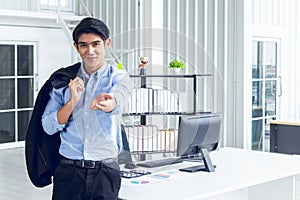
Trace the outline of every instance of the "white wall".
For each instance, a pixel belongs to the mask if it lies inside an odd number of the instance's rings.
[[[189,70],[189,73],[208,73],[213,75],[209,78],[203,78],[201,82],[198,86],[201,90],[201,98],[197,106],[207,111],[218,112],[222,113],[223,117],[223,126],[221,142],[223,146],[230,146],[243,147],[244,143],[244,97],[244,72],[243,68],[244,64],[244,31],[244,5],[243,1],[237,0],[193,0],[189,1],[171,0],[164,1],[163,20],[165,30],[169,31],[164,38],[164,48],[188,62],[195,71]],[[165,56],[164,63],[168,63],[175,56]],[[156,8],[153,13],[157,12]]]
[[[282,65],[282,85],[283,93],[281,98],[280,119],[285,120],[296,120],[300,121],[300,77],[300,15],[299,13],[300,9],[300,2],[297,0],[289,0],[286,2],[287,12],[285,13],[286,19],[284,34],[285,33],[283,44],[286,48],[281,50],[283,54]]]
[[[300,15],[298,11],[300,10],[300,2],[296,0],[250,0],[194,0],[189,1],[171,0],[166,0],[164,3],[164,28],[182,34],[188,38],[192,38],[196,44],[202,46],[204,51],[211,62],[209,63],[201,58],[201,53],[185,40],[183,42],[181,37],[172,37],[172,33],[166,36],[165,47],[168,49],[173,49],[179,55],[191,61],[202,70],[213,74],[214,80],[210,88],[210,94],[204,91],[204,104],[206,108],[223,113],[224,119],[224,136],[222,139],[224,145],[246,148],[251,148],[251,119],[252,109],[251,94],[252,88],[251,82],[252,36],[280,38],[281,42],[280,62],[283,94],[280,100],[280,106],[279,110],[281,119],[292,119],[296,118],[300,119],[300,94],[299,90],[300,80],[300,69],[298,65],[300,57]],[[155,14],[157,10],[152,11]]]
[[[0,18],[0,35],[1,41],[22,42],[35,42],[37,45],[37,54],[35,58],[37,61],[37,66],[39,77],[39,90],[42,85],[49,77],[52,72],[60,67],[69,65],[71,64],[72,52],[71,45],[64,34],[62,30],[56,27],[40,27],[43,23],[43,21],[36,22],[32,19],[28,19],[26,25],[23,24],[19,25],[15,23],[14,25],[7,25],[6,22],[11,20],[20,21],[17,17],[9,19]],[[48,20],[44,22],[49,24]]]
[[[175,0],[166,0],[162,2],[145,0],[126,0],[117,6],[117,0],[102,0],[89,5],[96,16],[107,22],[112,31],[113,43],[113,48],[123,48],[135,51],[151,42],[156,43],[155,36],[147,39],[152,21],[151,15],[158,13],[163,23],[163,30],[159,30],[164,34],[164,48],[171,49],[201,67],[202,71],[212,73],[214,78],[210,84],[210,92],[205,94],[213,98],[210,102],[203,102],[207,107],[224,114],[224,136],[222,140],[225,146],[249,147],[251,139],[251,85],[251,61],[252,57],[251,44],[252,36],[272,37],[281,38],[281,70],[283,94],[280,100],[280,118],[285,120],[289,119],[300,118],[300,94],[299,90],[300,80],[300,70],[299,66],[300,52],[300,17],[298,12],[300,8],[300,2],[296,0],[194,0],[187,1]],[[61,66],[65,66],[71,63],[71,47],[62,31],[55,24],[55,20],[27,20],[24,24],[20,18],[5,18],[1,15],[0,22],[0,40],[36,41],[38,45],[38,63],[40,75],[40,85],[46,80],[51,72]],[[201,51],[206,52],[208,59],[204,61],[201,56],[199,48],[189,49],[188,44],[195,48],[195,43],[202,47]],[[22,24],[21,27],[10,25],[16,23]],[[176,38],[172,32],[177,32],[180,37]],[[164,6],[163,10],[151,6]],[[117,15],[113,13],[113,8],[118,9]],[[132,72],[136,72],[136,66],[132,66]],[[168,63],[169,59],[164,59],[164,64]],[[161,27],[161,23],[154,23],[159,27]],[[209,64],[214,68],[208,68],[207,60]]]
[[[279,58],[278,66],[280,69],[277,74],[282,77],[282,95],[279,99],[279,120],[300,120],[300,91],[299,87],[300,83],[300,70],[299,66],[300,60],[300,17],[299,13],[300,7],[300,2],[297,0],[287,0],[283,1],[279,0],[253,0],[248,2],[248,7],[251,12],[245,13],[245,17],[248,18],[244,26],[248,26],[248,33],[244,40],[250,45],[246,46],[244,51],[251,47],[252,37],[276,38],[280,41]],[[248,51],[245,58],[245,64],[244,69],[249,71],[245,74],[244,99],[251,99],[251,93],[246,90],[251,91],[251,72],[248,70],[251,69],[251,64],[252,52]],[[244,129],[244,133],[247,137],[244,142],[245,146],[249,146],[251,139],[251,126],[249,126]],[[251,115],[251,110],[247,109],[244,114],[245,121],[250,123]],[[251,102],[246,102],[244,106],[246,108],[251,108]]]

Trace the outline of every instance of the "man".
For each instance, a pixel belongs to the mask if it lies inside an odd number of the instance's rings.
[[[59,164],[54,173],[53,199],[113,199],[117,199],[120,186],[121,180],[117,158],[122,146],[121,131],[119,120],[120,115],[129,98],[132,88],[132,83],[127,73],[107,64],[104,59],[105,53],[110,46],[109,29],[102,21],[94,18],[84,18],[77,26],[73,32],[74,45],[80,55],[82,62],[75,78],[70,80],[68,86],[62,87],[57,89],[53,88],[50,93],[50,99],[45,109],[42,119],[42,124],[44,129],[47,134],[51,135],[60,132],[61,144],[58,151],[61,156]]]

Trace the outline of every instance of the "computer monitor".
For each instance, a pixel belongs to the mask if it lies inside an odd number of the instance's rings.
[[[184,171],[193,172],[196,171],[203,171],[212,172],[215,170],[215,166],[212,163],[210,158],[209,153],[210,152],[217,149],[218,144],[219,140],[221,123],[221,114],[215,113],[208,114],[204,114],[181,116],[179,118],[178,141],[177,152],[177,156],[183,158],[199,158],[204,161],[204,165],[199,165],[179,170]]]

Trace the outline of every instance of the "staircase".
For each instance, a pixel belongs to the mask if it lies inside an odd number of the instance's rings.
[[[85,13],[85,15],[83,16],[74,16],[74,18],[73,19],[67,18],[65,18],[63,14],[60,11],[59,6],[57,12],[58,13],[57,18],[57,24],[59,24],[62,29],[67,37],[70,43],[73,44],[73,42],[72,33],[77,24],[84,18],[88,17],[92,17],[92,16],[87,7],[82,0],[78,0],[81,6]],[[106,56],[106,61],[110,64],[120,64],[121,62],[118,56],[116,55],[120,54],[119,55],[124,53],[124,51],[109,50],[109,51]],[[73,58],[74,62],[79,61],[80,59],[77,53],[73,47],[74,51],[73,52]]]
[[[84,16],[76,16],[76,18],[69,20],[71,19],[66,20],[63,16],[60,11],[60,6],[58,6],[58,10],[57,11],[58,15],[57,19],[57,23],[60,25],[67,36],[70,42],[73,43],[72,34],[72,32],[73,30],[80,21],[82,19],[86,17],[92,17],[92,16],[88,9],[82,0],[79,0],[79,2],[81,6],[85,12],[86,15]]]
[[[60,26],[67,37],[69,41],[72,45],[73,53],[73,57],[72,55],[74,62],[76,62],[80,60],[80,59],[77,53],[73,47],[73,42],[72,33],[77,24],[83,19],[87,17],[92,17],[92,16],[88,9],[82,0],[78,0],[80,5],[83,9],[84,10],[86,15],[82,16],[80,16],[76,15],[71,18],[70,17],[66,18],[64,16],[61,12],[60,10],[60,6],[57,7],[57,24]]]

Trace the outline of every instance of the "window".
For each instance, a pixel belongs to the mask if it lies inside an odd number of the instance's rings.
[[[72,6],[72,1],[70,0],[40,0],[40,5],[41,9],[46,10],[58,10],[58,9],[62,11],[68,11],[72,12],[73,11]]]
[[[35,47],[34,44],[0,44],[0,92],[0,143],[15,142],[24,141],[29,120],[33,109],[34,99],[34,68],[35,70],[34,61],[34,51]]]
[[[269,136],[270,128],[269,121],[277,119],[278,115],[278,94],[277,90],[279,78],[278,56],[279,42],[278,40],[270,38],[269,39],[263,38],[253,38],[252,45],[252,113],[252,149],[256,150],[269,151]]]

